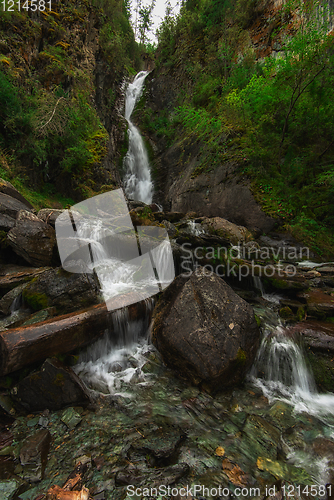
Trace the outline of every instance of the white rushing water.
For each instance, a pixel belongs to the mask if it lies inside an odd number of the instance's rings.
[[[147,360],[144,354],[150,351],[147,334],[154,301],[150,296],[158,292],[157,279],[162,289],[168,285],[174,276],[173,260],[168,240],[163,240],[146,254],[151,256],[156,264],[157,277],[153,276],[147,272],[144,260],[139,267],[135,262],[139,259],[124,260],[125,244],[129,245],[132,240],[123,240],[123,235],[117,235],[109,228],[103,227],[103,220],[89,218],[83,220],[76,227],[77,231],[76,236],[82,242],[90,247],[92,261],[89,266],[97,275],[105,301],[111,301],[124,295],[126,299],[129,294],[134,296],[133,303],[145,299],[145,306],[141,307],[142,313],[140,318],[131,321],[129,314],[129,309],[125,307],[111,312],[110,321],[110,327],[101,338],[80,355],[79,361],[75,368],[76,371],[88,386],[97,391],[107,394],[120,394],[124,396],[131,396],[129,392],[129,384],[146,383],[149,378],[140,369]],[[112,235],[113,245],[101,244]],[[149,256],[146,261],[150,262]],[[121,238],[119,243],[117,237]]]
[[[124,182],[126,195],[131,199],[138,200],[150,204],[152,201],[152,194],[153,188],[151,178],[150,167],[147,152],[141,135],[138,129],[131,121],[131,116],[137,102],[141,95],[145,79],[148,73],[143,71],[138,73],[133,82],[129,84],[126,92],[125,101],[125,117],[128,123],[129,148],[124,160],[125,175]]]
[[[261,389],[270,402],[275,400],[279,400],[291,405],[297,413],[306,412],[330,423],[334,423],[334,394],[331,393],[323,394],[318,393],[312,372],[307,365],[302,349],[292,338],[288,337],[282,325],[274,327],[267,325],[264,337],[257,355],[256,361],[251,372],[251,379],[254,384]]]

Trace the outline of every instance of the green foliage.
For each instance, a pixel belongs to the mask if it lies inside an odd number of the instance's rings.
[[[0,32],[4,54],[0,54],[0,151],[4,159],[11,157],[11,170],[3,172],[9,179],[19,185],[21,191],[26,189],[27,196],[40,206],[49,200],[56,204],[65,204],[68,196],[77,200],[88,194],[92,195],[113,182],[108,181],[101,165],[107,151],[108,133],[100,121],[94,102],[94,74],[90,59],[90,43],[85,34],[90,30],[90,18],[94,16],[94,27],[99,45],[99,65],[111,75],[103,89],[102,102],[99,111],[113,118],[119,114],[115,109],[119,83],[127,72],[136,72],[140,66],[140,52],[130,24],[130,2],[121,0],[76,0],[72,2],[57,1],[51,12],[47,11],[36,17],[29,16],[25,11],[9,14],[0,11]],[[86,55],[88,63],[82,64],[82,44],[86,44]],[[62,200],[57,194],[58,189],[66,196]]]
[[[157,65],[180,81],[180,86],[188,90],[180,92],[173,112],[169,111],[172,121],[173,138],[183,136],[183,142],[200,143],[200,158],[192,177],[209,171],[227,161],[239,162],[241,173],[251,178],[255,197],[268,214],[278,218],[297,234],[303,235],[318,252],[329,257],[334,223],[334,160],[333,135],[334,111],[334,56],[332,35],[328,33],[326,2],[305,2],[294,0],[285,2],[280,12],[274,15],[270,34],[272,46],[277,43],[281,52],[257,62],[250,40],[249,28],[258,16],[262,15],[264,6],[253,0],[220,1],[212,0],[187,0],[182,6],[178,18],[166,17],[159,31],[159,45],[157,51]],[[291,29],[291,22],[297,11],[299,17],[294,19],[295,25]],[[154,120],[157,124],[160,118],[155,115]],[[180,161],[188,161],[181,156]],[[267,192],[265,186],[271,186]]]

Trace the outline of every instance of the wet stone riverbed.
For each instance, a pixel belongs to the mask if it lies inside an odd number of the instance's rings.
[[[62,486],[78,462],[87,463],[88,469],[83,482],[90,491],[91,499],[130,499],[131,485],[137,488],[181,487],[199,485],[209,488],[209,491],[196,491],[196,498],[218,498],[215,488],[221,487],[221,498],[233,498],[233,493],[243,491],[241,498],[269,498],[265,488],[275,487],[275,492],[295,484],[293,498],[327,498],[320,486],[333,482],[332,469],[334,462],[333,428],[330,423],[304,413],[295,414],[292,407],[280,401],[269,403],[260,390],[249,383],[231,392],[211,396],[184,382],[163,366],[157,353],[151,345],[140,346],[147,362],[142,369],[146,374],[144,382],[139,380],[128,383],[129,392],[122,395],[96,395],[95,409],[72,408],[50,413],[46,412],[17,418],[11,428],[14,440],[6,452],[12,461],[3,463],[4,471],[11,464],[17,482],[12,480],[12,492],[16,489],[17,495],[3,493],[8,486],[8,480],[0,483],[1,498],[14,498],[22,500],[35,500],[55,484]],[[28,437],[47,429],[51,437],[46,463],[22,465],[22,448]],[[312,495],[298,495],[297,485],[306,491],[306,486],[316,485]],[[36,482],[36,468],[45,466],[42,479]],[[143,491],[138,497],[159,497]],[[160,498],[169,498],[174,495],[161,491]],[[274,498],[282,498],[281,492]]]

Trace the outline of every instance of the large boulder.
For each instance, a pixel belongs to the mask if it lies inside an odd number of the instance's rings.
[[[259,331],[252,307],[238,296],[224,281],[214,274],[208,276],[203,268],[199,268],[190,277],[178,276],[169,287],[165,290],[154,311],[153,319],[152,338],[154,344],[160,352],[165,363],[195,384],[200,384],[209,389],[217,390],[229,387],[241,382],[253,362],[259,343]]]
[[[83,309],[101,302],[100,290],[100,286],[95,274],[73,274],[66,271],[61,268],[49,269],[37,277],[30,283],[25,288],[22,293],[25,304],[35,311],[43,309],[54,305],[59,313],[64,314],[78,310]]]
[[[16,254],[24,258],[30,264],[37,267],[50,265],[53,259],[54,251],[56,240],[55,230],[49,225],[30,212],[23,210],[18,213],[15,227],[8,232],[7,239],[9,244],[14,250]]]

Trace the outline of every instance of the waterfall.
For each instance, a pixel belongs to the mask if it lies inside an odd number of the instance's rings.
[[[71,217],[64,213],[64,226],[57,228],[59,239],[61,234],[66,235],[65,253],[61,252],[67,269],[79,270],[81,261],[86,273],[94,272],[99,281],[103,296],[110,313],[110,327],[100,339],[81,353],[75,370],[89,387],[105,394],[119,394],[129,397],[128,385],[144,383],[149,375],[144,374],[140,368],[148,361],[144,354],[150,351],[147,334],[154,302],[151,297],[168,286],[175,276],[172,250],[165,230],[157,227],[138,227],[134,230],[131,221],[124,217],[125,197],[116,191],[114,196],[106,193],[76,205],[76,211],[71,212]],[[130,315],[128,307],[114,306],[115,302],[124,306],[141,301],[140,308],[141,314]],[[121,214],[113,218],[103,210],[108,205],[112,213],[117,207]],[[75,251],[67,255],[72,246]]]
[[[138,129],[131,121],[131,116],[136,103],[141,95],[145,79],[148,73],[143,71],[138,73],[133,82],[128,85],[125,98],[125,118],[128,123],[128,128],[129,148],[124,160],[125,177],[124,179],[125,191],[128,198],[141,201],[150,204],[152,201],[152,185],[149,162],[147,152],[141,135]]]
[[[306,362],[302,348],[291,338],[287,335],[282,325],[280,323],[276,328],[271,325],[267,325],[264,337],[257,355],[256,360],[250,375],[251,380],[255,385],[261,389],[270,402],[275,400],[279,400],[293,406],[296,412],[306,412],[322,419],[326,419],[334,415],[334,394],[330,393],[326,394],[319,394],[317,390],[313,375]]]

